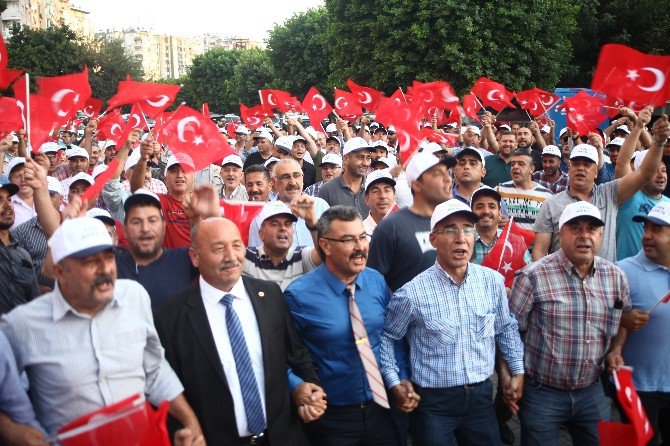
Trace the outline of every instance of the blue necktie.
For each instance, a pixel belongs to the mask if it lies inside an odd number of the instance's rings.
[[[221,301],[226,306],[226,324],[231,344],[242,395],[245,411],[247,417],[248,429],[253,435],[259,435],[266,429],[266,421],[261,402],[257,384],[244,335],[238,316],[232,306],[234,296],[231,294],[226,294]]]

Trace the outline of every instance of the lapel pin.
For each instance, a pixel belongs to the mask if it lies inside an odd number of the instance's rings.
[[[265,294],[263,291],[259,291],[258,294],[258,296],[262,298],[263,296],[264,298]]]

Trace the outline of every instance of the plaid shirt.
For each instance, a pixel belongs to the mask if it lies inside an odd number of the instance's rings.
[[[313,197],[317,197],[321,187],[324,184],[322,180],[309,186],[304,190],[304,194],[309,195]]]
[[[524,367],[528,376],[544,385],[559,389],[580,389],[594,383],[602,370],[603,361],[613,336],[617,333],[622,311],[631,308],[630,291],[625,274],[610,262],[596,256],[593,268],[585,278],[581,279],[563,252],[559,250],[529,265],[517,273],[509,298],[510,312],[516,316],[525,346]]]
[[[569,185],[569,179],[568,175],[564,172],[562,172],[560,177],[553,183],[549,182],[546,177],[544,170],[539,170],[541,171],[534,172],[531,177],[532,181],[539,183],[542,186],[550,190],[553,194],[557,194],[567,189]]]
[[[67,179],[73,175],[68,162],[65,162],[55,167],[53,171],[50,175],[56,178],[61,182]],[[67,195],[67,193],[64,194]]]

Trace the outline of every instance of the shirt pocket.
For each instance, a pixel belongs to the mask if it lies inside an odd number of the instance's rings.
[[[610,308],[606,308],[605,328],[604,330],[606,341],[613,337],[617,334],[622,314],[622,309]]]
[[[483,340],[495,336],[495,314],[491,313],[489,314],[477,315],[477,340]]]
[[[452,320],[430,319],[426,319],[425,325],[429,338],[433,339],[442,346],[452,346],[456,341],[455,325]]]

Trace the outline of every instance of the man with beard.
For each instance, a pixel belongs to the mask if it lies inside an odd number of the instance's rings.
[[[258,151],[252,153],[247,156],[242,169],[246,170],[249,166],[257,164],[263,165],[272,155],[272,151],[274,147],[272,135],[266,130],[262,130],[259,134],[256,142]]]
[[[337,154],[329,153],[321,157],[321,161],[319,168],[322,173],[323,180],[305,188],[304,193],[311,196],[317,196],[322,186],[329,181],[341,175],[342,169],[342,158]]]
[[[378,272],[366,267],[368,240],[357,208],[349,206],[334,206],[324,213],[318,223],[319,254],[325,263],[292,282],[285,292],[285,299],[298,332],[316,363],[320,383],[328,397],[328,406],[321,419],[304,425],[312,443],[326,446],[345,445],[399,445],[389,409],[389,399],[382,380],[378,364],[378,358],[385,311],[390,295],[383,278]],[[295,377],[289,376],[290,382],[300,382]]]
[[[363,222],[364,227],[369,241],[375,229],[380,221],[399,209],[395,202],[395,188],[396,182],[391,175],[388,170],[375,170],[366,177],[365,194],[366,202],[370,209],[370,213]]]
[[[59,428],[83,415],[141,393],[154,405],[169,401],[169,413],[196,435],[202,434],[199,423],[183,395],[183,387],[164,357],[164,352],[154,326],[149,299],[141,285],[129,280],[117,279],[115,258],[111,239],[102,222],[89,216],[65,220],[49,240],[57,283],[55,290],[17,308],[2,318],[0,328],[6,336],[16,357],[18,371],[26,372],[30,385],[32,400],[39,421],[49,436],[54,435]]]
[[[541,149],[545,147],[546,144],[540,134],[539,127],[536,122],[532,121],[531,122],[528,127],[520,127],[517,132],[517,149],[526,148],[532,156],[535,167],[538,171],[542,169],[542,164]]]
[[[269,170],[264,165],[255,164],[248,167],[244,170],[244,178],[246,190],[249,201],[261,202],[265,202],[269,201],[270,189],[270,183],[271,179]]]
[[[36,275],[32,263],[29,253],[19,246],[17,241],[9,230],[14,222],[14,210],[10,198],[19,191],[19,187],[14,184],[10,184],[0,185],[0,314],[7,313],[15,307],[31,300],[40,294]]]
[[[272,201],[265,204],[259,216],[261,223],[259,235],[263,242],[258,248],[248,247],[244,267],[244,274],[260,279],[272,281],[278,284],[283,291],[294,279],[303,275],[322,263],[317,251],[313,246],[292,248],[293,236],[293,224],[300,218],[305,219],[306,225],[310,227],[316,227],[317,223],[313,198],[303,195],[294,198],[290,206],[278,200]],[[312,231],[314,241],[316,242],[316,231]]]
[[[289,158],[284,158],[279,161],[273,166],[272,179],[272,186],[277,192],[277,199],[290,206],[293,199],[303,194],[302,180],[303,176],[302,170],[296,160]],[[316,227],[307,226],[304,218],[298,218],[297,222],[293,223],[294,233],[294,238],[291,246],[295,248],[299,246],[314,246],[312,234]],[[259,230],[262,223],[257,215],[250,225],[248,246],[253,247],[261,246],[262,241],[259,235]],[[321,198],[315,197],[314,205],[317,218],[330,206]]]
[[[536,182],[542,186],[548,189],[554,194],[559,193],[567,189],[568,183],[568,175],[561,170],[561,164],[562,154],[560,149],[554,145],[547,145],[542,151],[542,170],[534,172],[531,176],[532,181]]]
[[[350,139],[345,143],[343,153],[343,173],[332,181],[322,186],[317,197],[324,199],[330,206],[339,205],[355,206],[361,215],[367,215],[370,209],[365,202],[365,176],[370,165],[371,159],[371,152],[375,150],[362,137],[355,137]]]
[[[245,186],[241,184],[243,177],[243,171],[242,173],[243,164],[242,159],[236,155],[229,155],[223,159],[222,164],[221,173],[224,183],[220,192],[221,198],[233,201],[248,201],[248,198]]]
[[[64,189],[66,189],[67,183],[67,179],[81,172],[86,173],[89,167],[89,153],[83,148],[76,146],[71,146],[73,147],[65,152],[68,158],[67,162],[64,163],[54,169],[52,175],[60,180]]]
[[[486,167],[486,174],[481,182],[490,187],[494,187],[501,183],[511,180],[510,167],[510,159],[515,150],[517,145],[515,135],[510,131],[504,130],[500,132],[500,139],[497,145],[497,154],[488,156],[483,160]],[[490,123],[487,128],[490,128]]]
[[[187,287],[197,277],[198,271],[192,266],[188,253],[188,248],[182,247],[171,249],[163,248],[166,225],[159,197],[148,189],[138,189],[134,194],[127,198],[124,204],[125,216],[124,224],[125,232],[128,243],[128,249],[118,249],[115,253],[119,278],[135,280],[141,284],[147,291],[151,300],[151,307],[155,308],[169,297]]]
[[[482,186],[482,180],[486,174],[487,170],[485,166],[484,157],[478,148],[470,147],[464,147],[456,156],[457,162],[454,168],[455,180],[455,184],[453,188],[453,197],[462,201],[467,204],[469,204],[473,192]]]

